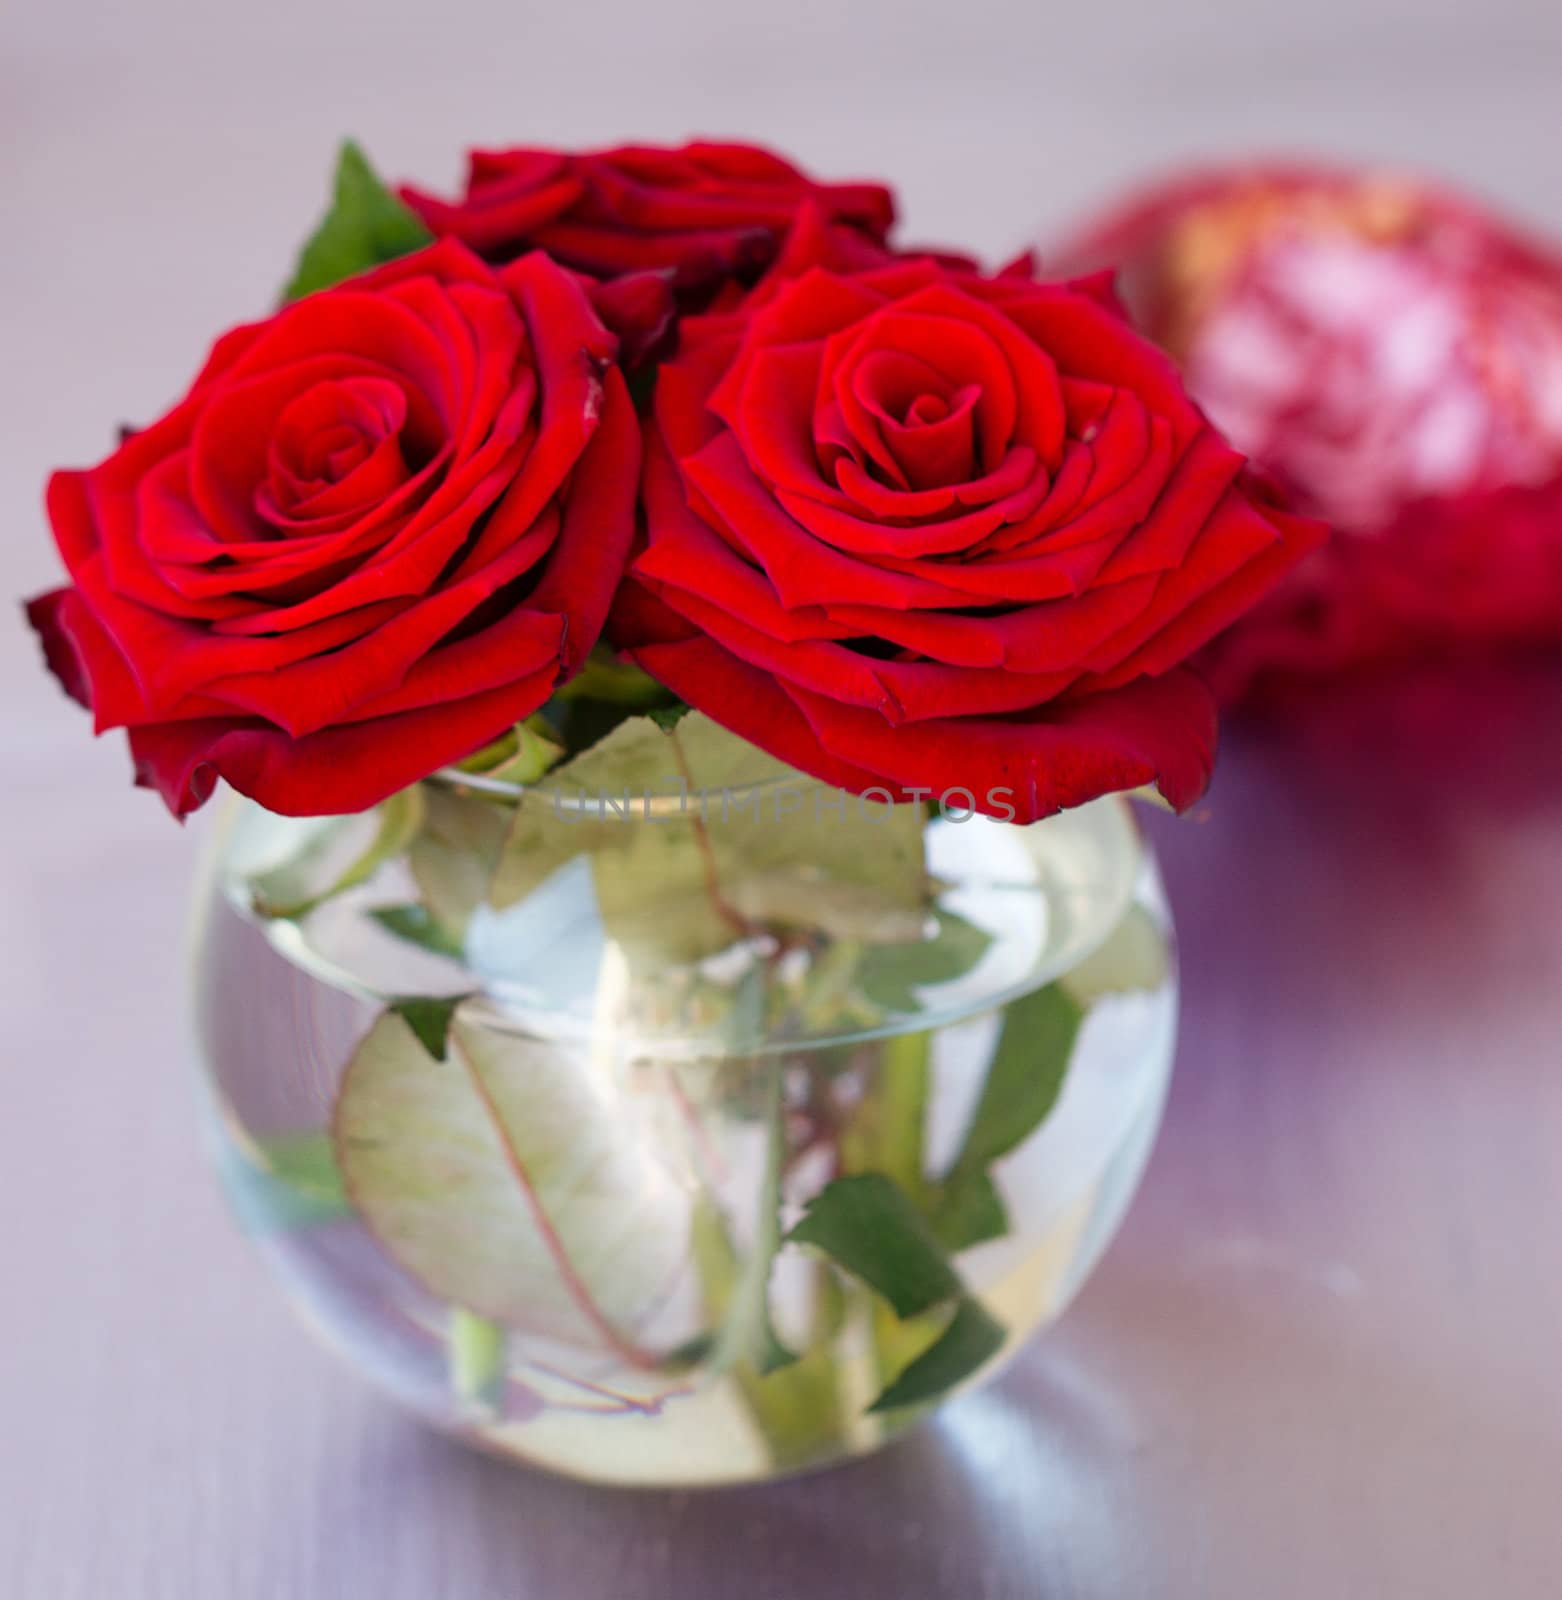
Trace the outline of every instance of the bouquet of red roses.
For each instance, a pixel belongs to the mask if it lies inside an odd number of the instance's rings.
[[[54,475],[47,508],[70,581],[28,606],[52,670],[102,729],[126,729],[138,778],[182,818],[224,782],[234,791],[208,870],[196,943],[199,1030],[227,1187],[317,1321],[421,1413],[556,1470],[637,1482],[732,1480],[812,1465],[876,1445],[1063,1309],[1133,1192],[1164,1096],[1176,1013],[1167,912],[1121,792],[1153,785],[1179,810],[1203,794],[1215,751],[1214,701],[1187,660],[1322,541],[1322,525],[1286,511],[1188,397],[1171,360],[1125,321],[1104,275],[1048,282],[1024,259],[994,275],[955,255],[897,249],[885,187],[820,182],[761,149],[698,143],[682,148],[477,153],[458,201],[387,189],[348,145],[330,207],[274,314],[222,335],[184,397],[91,469]]]
[[[352,146],[343,153],[334,206],[305,250],[281,311],[222,335],[183,399],[93,468],[54,476],[49,514],[71,582],[28,607],[54,672],[103,729],[126,728],[138,775],[182,817],[224,780],[277,813],[356,811],[473,752],[545,707],[594,660],[634,664],[679,699],[813,776],[898,799],[962,787],[982,809],[1030,820],[1108,792],[1154,783],[1180,809],[1204,791],[1215,746],[1211,699],[1182,664],[1320,540],[1318,527],[1276,507],[1187,397],[1172,365],[1121,317],[1106,278],[1040,282],[1025,261],[993,277],[956,258],[902,254],[887,241],[895,207],[884,186],[818,183],[774,155],[741,145],[564,154],[535,149],[473,154],[466,195],[453,202],[384,189]]]

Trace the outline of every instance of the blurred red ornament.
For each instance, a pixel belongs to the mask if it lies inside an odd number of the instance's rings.
[[[1331,520],[1338,535],[1207,650],[1203,664],[1224,700],[1370,663],[1440,655],[1466,647],[1562,642],[1562,251],[1532,239],[1466,199],[1391,174],[1258,166],[1198,175],[1155,188],[1044,256],[1049,274],[1113,265],[1132,315],[1182,363],[1189,388],[1221,430],[1268,471],[1298,508]]]

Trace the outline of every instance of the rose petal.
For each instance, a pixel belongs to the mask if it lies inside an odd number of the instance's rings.
[[[958,786],[972,793],[977,809],[999,817],[1011,806],[1019,823],[1031,822],[1105,794],[1155,784],[1175,809],[1184,810],[1204,794],[1213,764],[1217,720],[1208,690],[1192,673],[1180,671],[1108,693],[1046,706],[1028,715],[1003,718],[959,717],[893,727],[870,713],[789,687],[787,691],[809,722],[827,756],[849,753],[852,760],[882,772],[887,782],[944,794]]]

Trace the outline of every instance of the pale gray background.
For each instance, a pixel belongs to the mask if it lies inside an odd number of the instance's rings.
[[[1552,668],[1482,676],[1451,711],[1363,710],[1337,749],[1234,740],[1203,821],[1156,827],[1184,935],[1187,1018],[1167,1129],[1124,1236],[1063,1326],[996,1387],[889,1454],[824,1480],[707,1498],[600,1494],[518,1474],[421,1433],[307,1342],[224,1215],[197,1148],[183,1047],[182,901],[198,840],[130,791],[120,742],[92,743],[13,625],[1,628],[0,1024],[7,1070],[0,1125],[0,1594],[20,1600],[372,1600],[854,1596],[1541,1597],[1562,1592],[1562,1001],[1562,700]],[[381,3],[161,0],[112,7],[8,0],[0,24],[0,591],[32,592],[55,575],[37,506],[45,466],[97,459],[115,421],[148,417],[179,392],[216,329],[265,308],[322,196],[334,140],[353,131],[387,170],[445,184],[466,141],[573,142],[722,131],[773,140],[828,173],[885,174],[901,187],[912,234],[1002,251],[1137,172],[1185,155],[1291,149],[1396,157],[1472,182],[1532,218],[1562,226],[1562,9],[1552,0],[1317,0],[1266,9],[1231,0],[1050,5],[1034,0],[855,0]]]

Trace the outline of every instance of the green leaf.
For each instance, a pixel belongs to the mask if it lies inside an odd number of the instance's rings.
[[[958,1152],[930,1204],[934,1232],[945,1247],[957,1251],[1006,1233],[1009,1221],[988,1172],[991,1165],[1023,1143],[1049,1115],[1060,1095],[1085,1010],[1060,983],[1053,983],[1022,997],[1009,1005],[982,1089]]]
[[[556,740],[540,717],[534,717],[516,727],[516,751],[487,774],[491,778],[519,786],[534,785],[564,756],[564,747]]]
[[[670,699],[670,692],[654,678],[633,663],[620,660],[608,646],[599,643],[593,649],[580,671],[555,692],[556,698],[567,701],[585,698],[602,700],[633,707],[649,707]]]
[[[382,1015],[350,1058],[332,1119],[337,1158],[355,1207],[388,1255],[435,1296],[506,1328],[601,1351],[631,1365],[648,1368],[660,1358],[636,1344],[636,1330],[669,1295],[688,1262],[692,1197],[665,1156],[664,1107],[617,1084],[608,1062],[584,1062],[576,1049],[492,1028],[475,1002],[454,1008],[444,1061],[434,1059],[407,1021],[392,1011]]]
[[[1175,814],[1176,809],[1154,785],[1145,785],[1124,792],[1124,798],[1144,803],[1169,814]]]
[[[908,1196],[897,1184],[881,1173],[864,1173],[833,1180],[810,1201],[803,1217],[786,1236],[789,1243],[813,1245],[882,1295],[902,1319],[922,1313],[963,1293],[962,1286],[945,1253]]]
[[[518,744],[516,731],[513,727],[454,765],[456,771],[467,774],[486,774],[514,754]]]
[[[868,1409],[873,1412],[932,1400],[968,1377],[1002,1346],[1005,1331],[969,1294],[910,1197],[889,1178],[876,1172],[835,1179],[815,1196],[787,1241],[811,1245],[866,1283],[888,1303],[902,1322],[953,1303],[953,1315],[937,1339],[900,1371]]]
[[[369,916],[397,938],[439,955],[458,960],[464,952],[464,942],[449,929],[435,920],[423,904],[407,903],[370,909]]]
[[[404,1020],[430,1056],[437,1061],[443,1062],[447,1056],[449,1031],[454,1013],[465,996],[446,997],[410,997],[393,1002],[387,1009]]]
[[[328,1133],[320,1131],[267,1137],[256,1142],[266,1165],[272,1174],[298,1191],[311,1193],[319,1200],[336,1207],[345,1203],[341,1181]]]
[[[650,708],[646,713],[655,724],[665,732],[671,732],[692,709],[688,704],[680,703],[670,706]]]
[[[412,252],[432,242],[433,236],[419,218],[380,181],[357,144],[349,140],[341,145],[335,174],[332,204],[301,252],[293,277],[283,294],[286,302],[333,285],[376,266]]]
[[[858,973],[859,987],[866,998],[887,1011],[909,1013],[922,1009],[914,989],[957,979],[974,968],[992,944],[991,935],[955,913],[940,907],[932,911],[936,927],[933,937],[914,942],[873,947],[864,954]]]
[[[597,909],[605,928],[631,962],[663,970],[719,951],[747,932],[775,926],[819,931],[833,938],[916,939],[926,923],[927,885],[922,853],[922,820],[917,808],[859,803],[797,773],[699,713],[689,713],[668,733],[647,716],[630,717],[595,745],[561,766],[519,807],[494,880],[492,903],[498,909],[523,901],[574,859],[589,859]]]
[[[1008,1216],[989,1169],[1031,1136],[1053,1111],[1063,1088],[1080,1029],[1091,1004],[1113,994],[1153,991],[1167,981],[1168,943],[1163,929],[1144,909],[1131,907],[1101,946],[1058,981],[1026,995],[1008,1007],[980,1097],[957,1154],[942,1181],[930,1189],[927,1208],[936,1236],[946,1248],[958,1252],[1007,1233]]]
[[[560,760],[565,752],[547,721],[541,715],[535,715],[520,723],[498,739],[458,764],[459,770],[519,786],[533,784]]]
[[[883,1390],[868,1409],[870,1414],[923,1403],[942,1397],[987,1363],[1002,1347],[1006,1336],[1003,1327],[974,1299],[966,1296],[957,1303],[953,1317],[940,1337],[900,1373],[898,1377]]]
[[[260,1234],[309,1227],[340,1219],[351,1214],[328,1134],[311,1132],[264,1137],[237,1147],[223,1141],[221,1163],[223,1185],[240,1223],[250,1232]]]
[[[1023,1143],[1052,1110],[1059,1096],[1084,1013],[1078,1001],[1059,984],[1048,984],[1010,1004],[981,1094],[953,1167],[985,1168]]]
[[[1006,1234],[1010,1225],[1007,1210],[990,1174],[986,1170],[966,1168],[956,1171],[930,1190],[928,1211],[933,1229],[941,1244],[952,1252],[958,1252]]]
[[[425,823],[408,850],[407,863],[429,917],[459,943],[476,908],[486,900],[511,822],[511,808],[479,794],[457,792],[440,782],[424,783]]]
[[[675,810],[687,791],[687,808],[698,810],[694,793],[701,785],[717,794],[709,809],[716,815],[744,814],[736,802],[724,813],[719,796],[721,789],[737,791],[787,778],[802,781],[794,770],[701,714],[693,714],[674,731],[662,728],[648,714],[629,717],[597,742],[554,771],[545,792],[576,802],[597,804],[604,796],[621,801],[626,792],[637,802],[648,795]]]
[[[1171,948],[1165,930],[1144,907],[1133,904],[1102,944],[1058,981],[1085,1008],[1097,1000],[1115,994],[1156,991],[1168,980]]]
[[[397,793],[370,811],[353,816],[328,819],[289,860],[252,876],[249,885],[252,910],[263,918],[296,920],[329,899],[370,879],[381,866],[405,852],[424,823],[423,789],[415,786]]]

